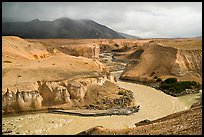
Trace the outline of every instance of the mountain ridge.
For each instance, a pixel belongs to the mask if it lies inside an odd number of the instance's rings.
[[[42,21],[38,19],[35,19],[31,21],[27,22],[3,22],[2,25],[2,35],[13,35],[25,38],[112,38],[110,39],[119,38],[126,38],[119,34],[115,31],[104,25],[102,25],[92,20],[87,19],[75,20],[68,18],[61,18],[51,21]]]
[[[136,36],[124,33],[120,32],[118,32],[120,35],[128,39],[141,39],[141,37]]]

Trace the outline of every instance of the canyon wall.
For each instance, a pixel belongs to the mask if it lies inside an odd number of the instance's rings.
[[[56,49],[61,52],[65,54],[71,55],[74,56],[80,56],[92,59],[97,59],[99,58],[100,48],[98,44],[93,42],[85,43],[79,41],[84,41],[82,40],[78,40],[78,41],[66,39],[28,39],[28,41],[33,43],[36,44],[40,44],[44,45],[47,49],[49,51],[53,52],[54,49]]]
[[[54,47],[56,48],[60,51],[64,53],[65,54],[71,55],[74,56],[82,56],[88,58],[94,59],[98,59],[99,57],[100,49],[98,45],[86,44],[84,45],[66,45],[58,47],[60,48]]]
[[[200,77],[201,79],[202,71],[202,50],[178,50],[176,55],[176,59],[174,65],[173,67],[172,65],[172,73],[175,75],[181,76],[188,75],[194,75],[196,77]]]
[[[147,44],[138,48],[138,49],[126,56],[130,61],[127,65],[125,69],[120,78],[122,79],[140,81],[148,82],[152,82],[155,81],[154,77],[159,77],[163,79],[165,79],[169,77],[175,77],[179,80],[193,80],[201,83],[202,81],[202,50],[200,49],[176,49],[178,48],[164,46],[156,43],[151,43],[153,44]]]
[[[16,112],[27,111],[40,110],[45,109],[49,107],[65,104],[65,107],[71,107],[74,105],[79,105],[84,103],[84,98],[88,89],[89,86],[96,85],[102,85],[107,81],[112,82],[110,83],[115,83],[114,77],[110,75],[106,75],[96,78],[82,78],[71,80],[65,80],[56,82],[52,81],[39,81],[37,82],[38,86],[38,90],[21,90],[11,91],[7,89],[6,93],[2,95],[2,111],[3,113]]]

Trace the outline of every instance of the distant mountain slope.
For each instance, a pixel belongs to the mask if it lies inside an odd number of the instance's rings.
[[[202,39],[202,36],[198,36],[194,38]]]
[[[2,23],[2,34],[5,35],[16,35],[25,38],[124,38],[124,37],[118,34],[118,33],[111,29],[103,25],[97,23],[91,20],[74,20],[67,18],[62,18],[52,21],[41,21],[37,19],[29,22],[12,22]]]
[[[142,39],[140,37],[136,36],[123,33],[119,32],[118,33],[118,34],[128,39]]]

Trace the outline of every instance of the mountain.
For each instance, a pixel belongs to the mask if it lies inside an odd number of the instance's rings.
[[[41,21],[38,19],[28,22],[6,22],[2,23],[2,35],[12,35],[19,36],[25,38],[125,38],[119,34],[115,31],[105,26],[91,20],[75,20],[67,18],[61,18],[53,21]]]
[[[202,36],[198,36],[194,38],[202,39]]]
[[[136,36],[123,33],[119,32],[118,33],[118,34],[128,39],[142,39],[140,37]]]

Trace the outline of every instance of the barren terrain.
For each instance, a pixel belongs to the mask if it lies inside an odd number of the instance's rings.
[[[135,124],[136,127],[123,129],[121,130],[115,130],[107,129],[102,126],[95,127],[88,130],[80,133],[80,134],[85,135],[202,135],[202,108],[201,104],[198,103],[188,110],[183,111],[173,114],[167,116],[156,120],[150,121],[146,120]]]
[[[121,74],[121,79],[145,82],[155,82],[155,77],[163,79],[163,80],[170,77],[174,77],[181,81],[188,80],[193,80],[202,83],[202,77],[201,79],[202,69],[202,49],[201,40],[197,39],[180,39],[176,40],[172,39],[154,39],[156,40],[151,40],[147,42],[140,43],[140,45],[136,44],[133,46],[127,46],[119,50],[114,56],[115,59],[124,61],[128,60],[128,64],[125,69],[122,75]]]
[[[142,85],[129,82],[144,83],[152,83],[156,82],[155,76],[163,80],[170,77],[174,77],[181,81],[186,80],[191,81],[193,80],[202,83],[202,44],[200,39],[24,39],[14,36],[2,36],[2,110],[3,114],[25,112],[42,110],[50,108],[61,109],[91,109],[95,110],[140,105],[141,109],[139,112],[130,116],[118,116],[99,118],[77,118],[74,116],[65,116],[59,123],[60,114],[53,115],[45,113],[41,114],[33,114],[18,116],[3,118],[3,124],[4,134],[76,134],[89,128],[102,125],[107,127],[97,127],[82,133],[85,134],[201,134],[201,123],[202,117],[201,112],[202,106],[199,105],[186,111],[195,101],[193,96],[187,97],[192,99],[188,105],[185,97],[173,97],[161,91]],[[151,124],[135,127],[133,124],[145,119],[149,119]],[[130,91],[134,94],[134,98],[120,94],[126,91]],[[31,119],[33,125],[29,127],[26,126]],[[40,122],[41,128],[36,122],[36,118]],[[126,126],[123,125],[128,125],[125,129],[120,130]],[[163,119],[155,120],[162,117]],[[80,124],[79,128],[75,127]],[[110,129],[105,128],[114,128],[114,130]],[[42,119],[46,119],[44,123]],[[126,82],[120,80],[127,80]],[[51,121],[52,125],[49,127]]]
[[[94,57],[88,58],[81,56],[78,57],[63,53],[55,48],[49,49],[43,44],[29,42],[18,37],[10,36],[2,37],[3,41],[2,45],[3,49],[2,62],[2,85],[3,105],[2,112],[13,112],[39,110],[52,106],[59,107],[59,105],[64,108],[88,106],[98,102],[98,106],[102,100],[109,101],[115,101],[113,100],[122,96],[117,94],[120,89],[114,84],[115,82],[114,77],[110,75],[108,68]],[[114,103],[104,103],[98,108],[103,108],[114,106]],[[88,52],[94,55],[96,49],[95,50]],[[113,84],[103,84],[109,82]],[[78,50],[83,52],[83,50]]]

